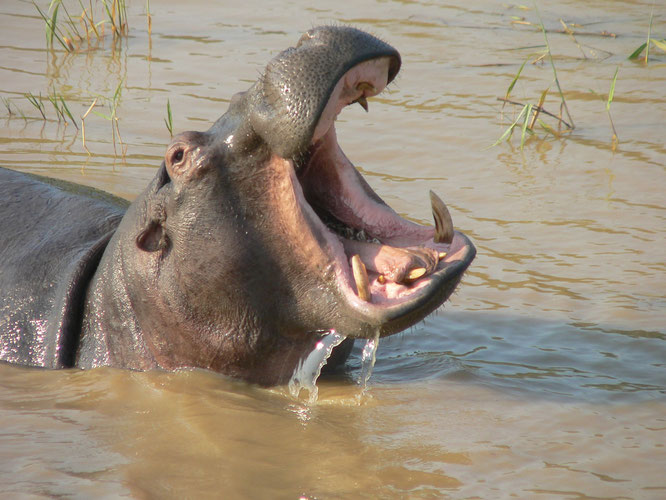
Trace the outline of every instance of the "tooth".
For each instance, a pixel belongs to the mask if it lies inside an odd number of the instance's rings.
[[[431,204],[435,223],[435,228],[434,243],[451,243],[454,235],[452,220],[449,212],[444,202],[432,191],[430,191]]]
[[[442,260],[446,257],[447,253],[445,252],[439,252],[438,256],[438,260]]]
[[[352,270],[358,293],[359,298],[364,301],[369,302],[371,301],[371,297],[367,272],[366,268],[359,255],[356,254],[351,258]]]
[[[369,111],[367,99],[366,97],[362,95],[362,96],[358,98],[355,102],[359,103],[367,113]]]
[[[421,267],[419,268],[415,268],[411,270],[406,274],[405,278],[410,281],[413,281],[418,279],[423,276],[426,272],[426,268]]]
[[[353,102],[358,102],[363,108],[367,112],[369,111],[367,99],[365,95],[367,91],[373,95],[377,94],[377,89],[371,84],[367,82],[361,82],[356,86],[356,90],[361,91],[361,96]]]

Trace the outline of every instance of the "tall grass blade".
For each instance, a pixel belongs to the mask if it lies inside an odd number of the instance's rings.
[[[530,116],[532,112],[533,104],[527,104],[525,114],[524,120],[521,131],[521,143],[520,148],[523,149],[525,141],[526,134],[528,130],[528,124],[530,121]]]
[[[12,108],[11,110],[10,102],[8,98],[2,97],[3,104],[4,104],[7,110],[10,117],[13,115]]]
[[[611,104],[613,100],[614,96],[616,81],[619,69],[619,65],[616,69],[610,88],[608,95],[606,106],[606,111],[609,111]]]
[[[505,97],[507,100],[510,96],[510,94],[513,89],[519,78],[521,73],[529,59],[529,58],[523,62],[514,78],[507,89]]]
[[[149,37],[152,33],[152,18],[150,12],[150,0],[146,0],[146,11],[147,15],[148,31]]]
[[[42,97],[40,92],[39,99],[30,92],[26,94],[25,95],[25,96],[32,105],[39,111],[45,121],[46,117],[44,111],[44,106],[42,102]]]
[[[643,42],[633,53],[629,55],[628,59],[633,60],[633,59],[637,59],[646,47],[647,43]]]
[[[78,126],[71,113],[67,105],[62,96],[60,96],[61,105],[61,109],[65,112],[70,119],[73,124],[77,129],[78,131]]]
[[[523,117],[527,108],[526,104],[522,109],[518,116],[515,120],[507,129],[502,135],[499,139],[498,139],[488,148],[493,147],[498,145],[506,140],[509,140],[512,134],[514,129],[518,124]]]
[[[65,49],[65,50],[69,51],[67,45],[58,34],[56,30],[55,18],[57,18],[57,6],[56,6],[54,18],[49,18],[33,0],[33,5],[35,6],[46,25],[45,30],[46,34],[47,46],[49,49],[53,49],[53,38],[55,37],[58,41]]]
[[[54,95],[48,95],[47,97],[49,101],[50,101],[56,112],[56,115],[59,122],[63,119],[63,114],[60,109],[59,106],[57,99],[57,95],[54,90]]]
[[[169,132],[171,137],[173,137],[173,130],[172,113],[169,98],[167,101],[167,118],[165,119],[165,123],[166,127]]]
[[[651,30],[653,21],[654,3],[651,10],[651,11],[649,23],[648,32],[645,50],[645,63],[647,64],[648,62],[650,45],[651,37]]]
[[[653,39],[651,39],[652,43],[653,43],[659,48],[663,51],[666,52],[666,39],[659,40]]]
[[[547,49],[548,58],[553,71],[554,77],[555,82],[561,99],[562,105],[564,108],[571,125],[572,129],[576,127],[568,109],[564,95],[559,82],[556,69],[549,44],[547,34],[541,17],[535,2],[534,7],[540,21],[539,26],[541,30],[544,37],[545,42]]]

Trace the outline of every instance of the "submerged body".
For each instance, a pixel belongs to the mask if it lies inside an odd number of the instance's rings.
[[[454,231],[444,204],[432,194],[436,228],[420,226],[401,218],[376,195],[337,144],[334,122],[343,107],[356,102],[367,108],[367,98],[379,93],[397,74],[401,62],[396,50],[366,33],[348,27],[322,27],[307,32],[296,45],[275,57],[251,89],[234,97],[228,111],[206,132],[186,132],[174,138],[154,180],[127,210],[115,204],[64,191],[12,172],[0,171],[1,220],[0,253],[0,360],[54,368],[73,366],[85,368],[108,365],[135,369],[201,367],[265,385],[284,383],[325,331],[335,330],[353,339],[389,335],[411,326],[441,305],[452,293],[476,252],[464,234]],[[351,342],[344,342],[332,359],[341,363],[349,352]]]

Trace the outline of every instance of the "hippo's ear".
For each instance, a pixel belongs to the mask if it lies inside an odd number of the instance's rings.
[[[140,232],[136,239],[136,244],[139,249],[148,252],[154,252],[166,249],[168,245],[168,239],[162,224],[158,221],[152,220],[143,231]]]
[[[154,252],[163,250],[167,248],[169,243],[164,226],[166,219],[165,208],[164,210],[165,199],[168,195],[170,180],[166,167],[163,163],[153,183],[149,188],[151,192],[148,198],[150,202],[145,204],[144,212],[146,215],[145,222],[141,223],[144,227],[139,233],[135,239],[136,245],[140,250],[147,252]]]

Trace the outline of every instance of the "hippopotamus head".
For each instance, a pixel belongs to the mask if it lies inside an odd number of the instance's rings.
[[[358,103],[367,109],[367,98],[380,93],[395,77],[402,63],[398,51],[375,37],[351,27],[326,26],[309,30],[295,46],[277,54],[251,89],[234,96],[226,113],[206,132],[185,132],[173,138],[155,179],[130,207],[102,260],[101,267],[89,290],[84,332],[97,328],[122,332],[98,341],[86,332],[79,354],[79,365],[118,364],[135,368],[202,367],[267,385],[287,381],[303,355],[311,350],[322,332],[333,330],[354,339],[394,334],[425,318],[449,297],[476,253],[473,245],[462,233],[454,231],[444,204],[431,192],[436,227],[421,226],[401,218],[375,193],[343,153],[336,140],[335,119],[345,106]]]

